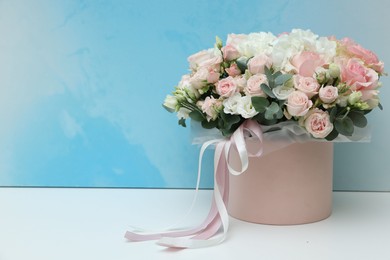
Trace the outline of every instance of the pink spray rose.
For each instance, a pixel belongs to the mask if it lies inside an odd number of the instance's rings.
[[[266,95],[261,88],[261,84],[266,84],[268,83],[267,78],[264,74],[258,74],[251,76],[247,81],[246,87],[244,89],[245,94],[251,96],[259,96],[266,97]]]
[[[223,47],[222,48],[223,58],[228,61],[231,61],[236,59],[240,57],[240,55],[237,49],[232,45],[227,45]]]
[[[365,67],[360,60],[352,58],[347,61],[343,61],[341,65],[341,79],[349,85],[352,86],[351,90],[369,89],[373,89],[377,87],[379,78],[377,73],[372,69]]]
[[[208,83],[215,83],[219,80],[220,74],[212,69],[211,68],[209,69],[205,67],[202,67],[197,70],[195,74],[190,77],[189,80],[190,83],[194,88],[199,89],[205,86],[207,82]]]
[[[232,63],[229,68],[226,68],[225,70],[228,74],[228,75],[233,77],[237,76],[241,74],[241,72],[236,63]]]
[[[316,108],[309,112],[306,117],[304,124],[306,129],[313,137],[318,138],[325,138],[333,129],[333,125],[330,121],[330,118],[329,113]]]
[[[328,104],[333,102],[337,99],[338,95],[338,88],[333,86],[327,86],[320,88],[319,92],[319,96],[320,98],[323,102]]]
[[[219,108],[220,110],[222,106],[222,102],[220,100],[216,99],[213,97],[207,96],[201,106],[202,111],[207,115],[207,121],[214,120],[217,118],[219,112]]]
[[[312,106],[313,104],[306,94],[300,91],[294,91],[288,96],[287,103],[287,109],[288,113],[292,116],[304,116]]]
[[[306,77],[298,75],[294,75],[293,77],[294,87],[299,90],[305,93],[308,97],[308,98],[312,98],[314,95],[318,94],[318,90],[320,86],[316,79],[315,79],[311,77]]]
[[[271,58],[264,54],[254,56],[252,59],[250,59],[248,63],[248,67],[249,71],[253,74],[259,74],[259,73],[263,74],[264,72],[264,68],[266,65],[269,69],[271,67],[272,63],[272,62]]]
[[[236,91],[237,87],[235,81],[233,77],[229,76],[229,77],[222,79],[218,82],[216,84],[216,90],[219,95],[223,97],[229,97],[233,95]]]
[[[314,73],[317,68],[323,66],[325,62],[324,61],[320,56],[318,53],[316,53],[308,51],[304,51],[292,57],[291,63],[296,69],[299,75],[306,77],[312,77]]]

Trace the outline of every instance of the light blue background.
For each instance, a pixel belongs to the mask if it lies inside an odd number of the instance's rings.
[[[348,36],[375,52],[386,64],[390,64],[389,5],[387,1],[342,1],[338,0],[318,1],[185,1],[33,0],[0,0],[0,186],[167,187],[194,187],[196,178],[198,147],[190,145],[190,131],[177,126],[177,118],[160,107],[164,98],[187,70],[186,56],[212,46],[216,35],[225,40],[228,33],[246,33],[258,31],[270,31],[276,34],[296,28],[310,29],[319,35],[334,35],[339,38]],[[384,77],[381,97],[385,110],[373,112],[368,118],[372,128],[372,142],[368,144],[336,144],[333,187],[338,190],[390,190],[389,153],[389,139],[390,127],[388,111],[390,106],[389,79]],[[206,156],[202,187],[212,187],[212,150]]]

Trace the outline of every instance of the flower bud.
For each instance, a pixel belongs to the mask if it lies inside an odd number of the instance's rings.
[[[355,105],[354,104],[361,100],[362,94],[360,91],[356,91],[358,92],[353,92],[349,95],[348,99],[348,103],[351,105]]]
[[[337,64],[333,63],[332,62],[329,66],[329,73],[330,77],[335,78],[339,77],[340,75],[340,68]]]

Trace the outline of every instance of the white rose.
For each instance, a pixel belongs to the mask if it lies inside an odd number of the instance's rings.
[[[292,116],[304,116],[312,106],[313,104],[306,94],[300,91],[294,91],[288,96],[287,103],[287,107],[288,113]]]
[[[325,138],[333,129],[333,125],[330,121],[330,117],[328,113],[329,112],[326,112],[316,108],[316,109],[311,110],[305,118],[305,120],[304,124],[306,129],[313,137],[318,138]]]
[[[333,86],[326,86],[321,88],[320,88],[319,92],[319,96],[321,100],[325,103],[329,103],[328,104],[333,102],[337,99],[338,95],[338,88]]]
[[[238,93],[235,93],[235,94],[228,98],[223,101],[224,111],[225,114],[238,114],[237,110],[238,102],[240,101],[241,97],[242,96]]]
[[[250,96],[244,96],[242,97],[241,97],[237,105],[237,111],[242,117],[247,119],[250,118],[254,117],[258,113],[252,105]]]
[[[293,91],[294,93],[294,88],[281,85],[282,86],[278,86],[272,89],[273,94],[275,95],[277,99],[282,100],[286,100]]]

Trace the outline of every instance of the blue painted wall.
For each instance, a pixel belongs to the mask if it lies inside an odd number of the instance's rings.
[[[389,5],[386,0],[360,1],[257,1],[179,1],[39,0],[2,0],[0,7],[0,185],[25,186],[183,187],[193,187],[196,180],[198,147],[190,145],[190,131],[177,126],[177,118],[160,107],[164,98],[187,70],[186,56],[212,46],[216,34],[225,40],[228,33],[247,33],[255,31],[270,31],[276,34],[296,28],[308,28],[320,35],[350,36],[366,47],[375,51],[386,64],[390,64],[389,46],[390,40],[386,27],[390,24]],[[385,77],[381,97],[386,111],[375,111],[368,118],[373,127],[373,139],[371,144],[337,144],[335,154],[335,189],[390,190],[390,176],[388,164],[390,151],[388,133],[390,132],[387,111],[390,106],[389,79]],[[212,187],[212,151],[206,155],[202,187]]]

